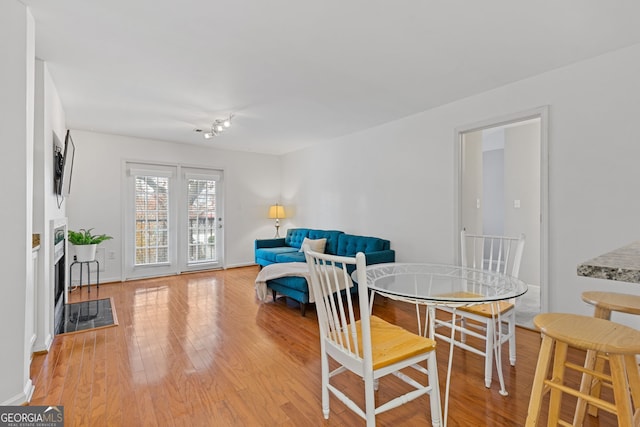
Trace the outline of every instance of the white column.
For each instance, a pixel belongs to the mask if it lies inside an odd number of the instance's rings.
[[[0,301],[0,341],[4,345],[0,354],[0,404],[22,404],[30,398],[32,386],[29,376],[30,354],[30,343],[26,339],[25,321],[26,295],[27,284],[32,280],[31,240],[32,226],[33,120],[35,41],[34,21],[28,9],[17,0],[0,1],[0,53],[3,59],[3,65],[0,69],[0,141],[2,149],[2,166],[0,170],[0,181],[2,185],[2,209],[0,209],[0,222],[3,226],[0,258],[2,265],[2,297]]]

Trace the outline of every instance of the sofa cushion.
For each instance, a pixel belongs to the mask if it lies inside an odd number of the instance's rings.
[[[270,262],[278,262],[277,258],[280,254],[289,253],[296,253],[298,249],[290,247],[276,247],[272,248],[264,248],[256,249],[255,252],[256,257],[266,260]],[[304,255],[303,260],[304,262]]]
[[[338,242],[337,255],[344,256],[355,256],[357,252],[362,252],[366,253],[384,250],[390,248],[390,242],[386,240],[374,237],[360,236],[345,234],[341,234],[338,238]]]
[[[293,248],[300,249],[303,241],[305,237],[308,237],[309,233],[309,229],[305,228],[298,228],[296,229],[288,229],[287,234],[285,238],[285,245]],[[317,237],[311,237],[315,239]]]
[[[328,254],[337,255],[338,237],[344,233],[342,231],[332,230],[318,230],[310,229],[308,237],[311,239],[315,239],[326,238],[327,240],[325,247],[324,253]]]
[[[287,252],[276,255],[276,262],[280,263],[291,262],[306,262],[305,255],[304,253],[296,250],[292,252]]]
[[[303,242],[299,251],[302,252],[305,245],[309,247],[309,249],[315,252],[324,253],[327,240],[326,238],[318,239],[313,240],[315,239],[304,238]]]

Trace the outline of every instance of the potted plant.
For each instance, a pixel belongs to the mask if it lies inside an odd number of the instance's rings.
[[[76,254],[76,260],[81,262],[94,261],[97,245],[106,240],[112,239],[112,237],[105,234],[97,235],[92,234],[93,227],[90,229],[79,229],[79,231],[68,230],[68,242],[74,245]]]

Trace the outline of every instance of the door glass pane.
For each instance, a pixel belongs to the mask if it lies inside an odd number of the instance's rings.
[[[205,179],[187,179],[188,193],[188,214],[187,233],[188,255],[188,263],[208,262],[215,261],[217,257],[216,252],[216,181]]]
[[[168,189],[169,179],[165,177],[143,176],[135,176],[135,213],[136,231],[135,254],[135,265],[148,265],[169,262],[168,239],[168,224],[169,194]]]

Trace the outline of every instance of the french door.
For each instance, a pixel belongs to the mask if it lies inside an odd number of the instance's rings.
[[[222,171],[191,168],[181,168],[181,174],[182,201],[181,206],[182,213],[179,237],[181,252],[180,262],[182,271],[189,271],[222,267],[223,247],[223,234],[221,206],[222,184]]]
[[[223,176],[222,171],[209,169],[185,167],[177,165],[160,165],[136,163],[126,163],[125,242],[125,279],[148,277],[176,274],[185,271],[219,268],[223,266],[222,191]]]

